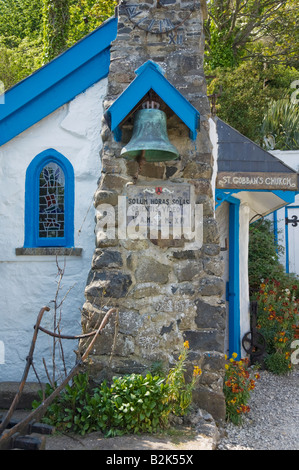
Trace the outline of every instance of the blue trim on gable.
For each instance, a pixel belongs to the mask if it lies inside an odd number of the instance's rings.
[[[157,93],[160,97],[186,125],[190,131],[190,137],[195,141],[200,122],[200,114],[168,80],[164,77],[162,68],[154,62],[149,60],[138,69],[135,72],[137,76],[127,88],[110,107],[106,112],[105,116],[110,128],[114,135],[116,141],[121,141],[121,136],[120,125],[140,100],[151,90]]]
[[[70,248],[74,246],[74,170],[69,160],[60,153],[53,149],[47,149],[36,156],[29,165],[26,172],[25,191],[25,233],[24,248],[30,248],[46,246],[48,247],[61,246]],[[55,162],[62,168],[65,178],[65,236],[62,238],[39,238],[39,177],[42,169],[48,162]]]
[[[48,115],[102,79],[108,76],[110,63],[110,44],[117,36],[117,18],[111,18],[94,31],[59,56],[13,87],[5,93],[5,104],[0,107],[0,145],[4,144]]]

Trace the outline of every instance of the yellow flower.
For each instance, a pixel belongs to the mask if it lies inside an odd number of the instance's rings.
[[[227,358],[228,358],[226,354],[225,355],[225,360],[227,360]]]
[[[228,370],[229,369],[229,365],[227,364],[225,364],[225,369]]]
[[[201,369],[197,366],[194,366],[193,376],[197,376],[202,374],[202,373]]]
[[[234,359],[237,358],[238,354],[237,353],[233,353],[232,356]]]
[[[184,344],[184,348],[189,349],[189,341],[185,341]]]

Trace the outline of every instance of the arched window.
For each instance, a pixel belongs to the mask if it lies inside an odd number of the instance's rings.
[[[25,239],[24,248],[37,247],[73,247],[74,243],[74,173],[71,163],[61,154],[53,149],[48,149],[35,157],[27,168],[25,188]]]

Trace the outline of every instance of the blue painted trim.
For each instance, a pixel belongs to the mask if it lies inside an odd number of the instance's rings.
[[[186,125],[189,129],[191,138],[195,141],[199,127],[200,114],[164,76],[161,67],[153,61],[149,60],[134,72],[138,75],[133,81],[111,106],[107,111],[105,116],[111,130],[114,134],[115,140],[121,140],[120,127],[123,121],[142,98],[151,90],[155,91],[159,96],[174,112]]]
[[[74,170],[69,160],[60,153],[53,149],[47,149],[36,156],[31,162],[27,169],[25,185],[25,233],[24,248],[30,248],[46,246],[49,247],[60,246],[69,248],[74,246]],[[39,176],[42,169],[48,162],[56,162],[62,169],[65,176],[65,236],[60,238],[39,238]]]
[[[0,106],[0,145],[4,144],[86,90],[100,80],[108,76],[110,63],[110,44],[117,36],[117,18],[111,18],[98,28],[62,54],[13,87],[5,93],[5,105]]]
[[[232,194],[236,194],[240,192],[257,192],[261,193],[265,192],[267,193],[271,192],[287,203],[290,204],[295,201],[296,193],[295,191],[284,190],[286,191],[281,190],[277,190],[265,189],[261,190],[253,189],[224,189],[216,188],[215,193],[215,207],[217,208],[223,202],[227,200]]]
[[[229,202],[229,261],[229,283],[228,290],[229,312],[229,354],[231,358],[233,353],[237,353],[239,360],[241,357],[241,348],[240,325],[240,279],[239,256],[239,252],[240,244],[239,246],[240,227],[239,214],[240,202],[237,198],[230,197]]]
[[[272,190],[273,193],[283,200],[289,204],[295,201],[296,192],[294,191]]]

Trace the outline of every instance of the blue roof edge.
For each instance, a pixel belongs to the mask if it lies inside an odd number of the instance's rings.
[[[108,76],[110,63],[110,50],[111,42],[117,37],[117,18],[113,17],[109,19],[70,48],[17,84],[5,92],[3,102],[0,106],[0,147],[75,97],[100,80]]]

